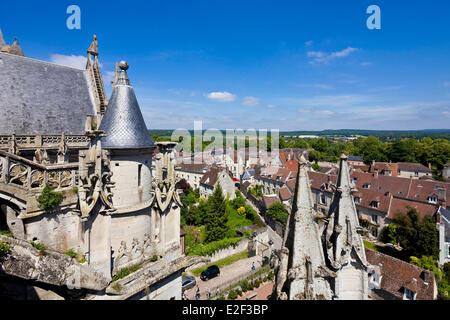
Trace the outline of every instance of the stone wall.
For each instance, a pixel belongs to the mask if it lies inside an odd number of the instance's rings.
[[[152,160],[150,155],[143,154],[134,156],[128,155],[121,156],[119,155],[113,155],[111,158],[111,168],[113,172],[113,175],[111,179],[113,183],[116,183],[114,190],[114,207],[119,208],[130,207],[138,205],[150,200],[151,196],[150,191],[151,191],[152,175],[151,168]]]
[[[50,247],[63,252],[69,249],[81,249],[82,245],[82,226],[80,216],[71,210],[66,210],[58,213],[46,213],[37,217],[25,220],[26,240],[42,243],[47,247]]]
[[[236,247],[231,246],[227,248],[225,248],[215,252],[213,255],[207,257],[211,259],[211,263],[213,263],[228,257],[245,251],[248,249],[249,240],[250,239],[246,238],[245,239],[241,240]]]

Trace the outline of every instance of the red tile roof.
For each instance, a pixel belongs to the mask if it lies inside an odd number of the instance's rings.
[[[438,209],[435,205],[418,202],[410,200],[394,198],[393,197],[389,212],[388,213],[387,218],[391,219],[394,218],[396,214],[404,214],[408,212],[409,208],[415,208],[419,213],[421,220],[426,216],[434,216]]]
[[[282,202],[283,201],[287,201],[291,199],[292,198],[292,194],[288,188],[286,187],[282,187],[279,192],[279,196]]]
[[[403,295],[405,287],[417,293],[416,300],[434,300],[435,296],[434,295],[435,278],[433,272],[420,268],[408,263],[395,258],[366,248],[365,250],[368,263],[376,268],[379,267],[382,276],[380,290],[388,293],[388,296],[394,296],[398,299],[403,299]]]
[[[272,204],[277,203],[281,203],[281,202],[278,196],[274,195],[275,196],[263,196],[263,202],[266,209],[268,209]]]
[[[411,163],[399,162],[398,164],[397,162],[398,168],[398,170],[403,171],[410,171],[415,172],[415,171],[427,173],[432,173],[433,171],[429,168],[419,163]]]

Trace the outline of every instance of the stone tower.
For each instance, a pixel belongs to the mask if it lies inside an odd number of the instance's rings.
[[[368,277],[367,264],[363,241],[361,235],[362,229],[359,224],[358,215],[354,201],[353,194],[356,190],[350,179],[350,174],[346,156],[342,154],[340,164],[340,171],[336,188],[333,198],[329,213],[329,221],[325,233],[325,241],[324,246],[326,253],[327,264],[337,275],[332,286],[336,300],[367,300],[368,296]]]
[[[329,279],[336,276],[333,272],[326,267],[324,254],[322,247],[316,215],[313,206],[310,184],[306,167],[307,163],[303,155],[300,160],[300,164],[295,193],[293,209],[289,219],[289,227],[285,241],[285,246],[279,254],[280,262],[275,289],[275,296],[281,300],[332,300],[333,294],[330,288]]]
[[[152,156],[155,148],[155,144],[148,131],[133,89],[131,85],[127,74],[128,64],[121,61],[119,78],[108,105],[108,108],[101,122],[99,130],[105,132],[107,136],[102,139],[102,147],[110,152],[111,158],[111,164],[113,175],[113,181],[117,186],[114,191],[114,204],[115,208],[127,208],[141,205],[151,200],[152,172],[151,174]]]

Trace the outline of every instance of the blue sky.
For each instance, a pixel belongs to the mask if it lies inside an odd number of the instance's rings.
[[[26,56],[68,65],[82,65],[94,33],[98,36],[101,64],[107,90],[116,61],[127,60],[130,65],[129,74],[148,126],[152,129],[193,128],[195,120],[202,120],[204,128],[232,129],[243,128],[293,130],[354,129],[417,129],[450,128],[450,1],[377,0],[365,1],[281,1],[199,1],[60,1],[15,2],[2,0],[0,4],[0,27],[8,44],[17,36]],[[70,30],[66,28],[67,7],[73,3],[81,7],[81,30]],[[381,30],[369,30],[366,25],[368,6],[373,4],[381,8]]]

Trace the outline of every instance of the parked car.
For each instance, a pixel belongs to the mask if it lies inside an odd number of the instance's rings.
[[[183,277],[182,282],[182,292],[183,292],[196,286],[196,281],[195,277],[187,276],[188,277]]]
[[[215,277],[220,276],[220,270],[218,266],[214,265],[209,267],[205,270],[202,273],[200,277],[202,281],[207,281]]]

